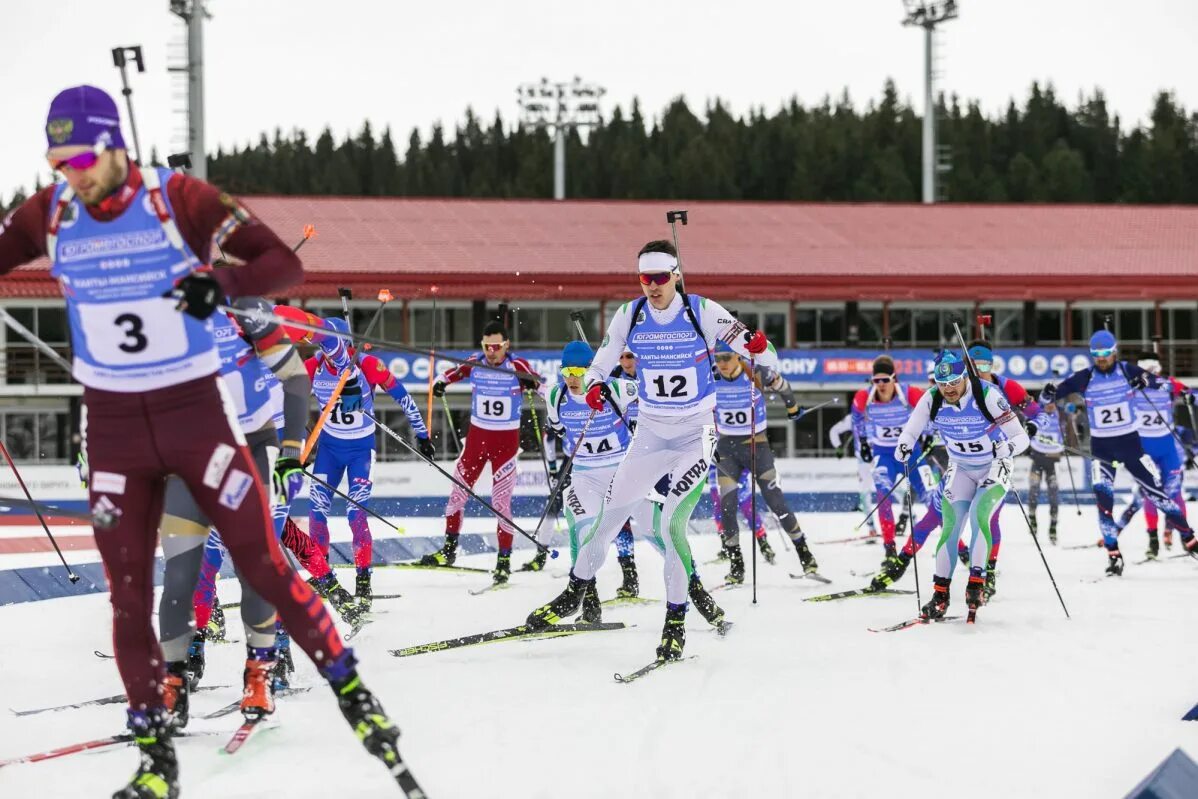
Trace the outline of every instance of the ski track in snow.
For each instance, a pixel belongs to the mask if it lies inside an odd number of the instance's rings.
[[[1066,620],[1016,506],[1005,507],[998,593],[972,627],[953,622],[878,636],[867,631],[916,615],[914,595],[816,604],[803,597],[863,586],[849,572],[876,569],[880,548],[819,543],[844,536],[860,518],[858,514],[800,514],[829,586],[787,577],[799,564],[792,550],[780,551],[777,566],[758,563],[759,603],[752,607],[750,587],[715,594],[737,628],[722,640],[691,612],[686,653],[699,659],[622,686],[611,679],[650,662],[661,630],[661,606],[605,607],[603,619],[637,625],[631,629],[530,642],[514,641],[398,659],[385,650],[514,625],[565,586],[546,573],[514,573],[510,589],[475,597],[466,590],[486,585],[487,576],[378,569],[374,591],[404,593],[355,640],[363,677],[402,728],[401,752],[430,797],[859,797],[901,799],[967,790],[971,797],[1121,797],[1178,745],[1198,758],[1198,724],[1179,721],[1198,698],[1198,682],[1189,677],[1198,658],[1198,565],[1185,559],[1135,566],[1145,545],[1142,521],[1123,534],[1126,576],[1089,584],[1106,566],[1102,550],[1064,551],[1041,540],[1073,618]],[[364,753],[297,646],[295,685],[316,685],[316,691],[279,700],[276,729],[251,739],[234,758],[218,754],[220,737],[178,740],[184,797],[393,796],[396,790],[382,765]],[[10,639],[0,652],[0,707],[21,709],[94,698],[122,691],[115,666],[90,654],[112,648],[107,594],[0,607],[0,624]],[[0,768],[0,797],[108,795],[128,779],[137,764],[132,748],[116,747],[48,762]],[[0,729],[0,760],[123,731],[124,706],[114,705],[17,718],[6,711]],[[243,661],[241,646],[209,646],[205,682],[237,684]],[[236,687],[194,696],[191,729],[233,732],[239,719],[200,720],[197,716],[237,698]],[[659,558],[638,541],[642,596],[664,598]],[[1062,507],[1060,544],[1077,544],[1095,538],[1093,511],[1078,519]],[[601,597],[612,597],[621,574],[613,551],[599,576]],[[957,565],[949,613],[964,613],[965,570]],[[922,596],[928,598],[934,563],[929,545],[919,557]],[[700,564],[717,552],[714,535],[691,537]],[[461,565],[490,567],[494,554],[460,557]],[[709,587],[722,581],[723,564],[702,567]],[[237,599],[236,581],[220,581],[222,601]],[[227,613],[230,635],[240,636],[238,613]],[[914,588],[912,569],[895,588]],[[520,549],[515,567],[532,555]]]

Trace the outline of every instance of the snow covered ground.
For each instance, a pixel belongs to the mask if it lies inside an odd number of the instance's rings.
[[[377,570],[376,593],[402,592],[402,599],[376,602],[376,620],[355,641],[364,678],[404,728],[403,753],[432,799],[459,797],[914,797],[963,793],[974,799],[989,797],[1121,797],[1178,745],[1198,758],[1198,724],[1178,720],[1198,699],[1198,564],[1185,558],[1134,566],[1144,547],[1141,521],[1126,534],[1127,571],[1123,579],[1102,579],[1105,558],[1100,550],[1046,550],[1073,619],[1066,620],[1016,508],[1006,508],[998,594],[972,628],[956,622],[879,635],[868,631],[915,615],[914,595],[805,604],[802,598],[863,585],[881,558],[878,545],[818,543],[848,535],[857,514],[806,514],[802,518],[830,587],[787,577],[798,566],[793,551],[781,551],[778,566],[758,565],[758,604],[748,586],[715,593],[737,627],[722,640],[691,612],[686,653],[699,656],[624,686],[611,678],[650,661],[662,626],[662,606],[605,608],[605,621],[626,621],[631,629],[530,642],[515,641],[399,659],[386,650],[515,624],[564,587],[562,559],[546,573],[514,575],[512,588],[475,597],[466,592],[487,583],[485,575]],[[185,797],[370,797],[395,795],[385,770],[361,751],[310,663],[301,662],[295,683],[317,686],[309,693],[280,700],[276,728],[262,732],[234,757],[218,754],[223,736],[179,740]],[[111,650],[106,594],[0,607],[0,708],[30,709],[121,692],[114,663],[93,657],[92,649]],[[131,775],[137,758],[126,746],[0,769],[0,797],[106,796]],[[0,711],[0,760],[121,731],[125,711],[113,705],[22,717]],[[240,645],[212,645],[204,683],[230,687],[194,697],[194,714],[236,699],[243,655]],[[1092,507],[1080,518],[1062,509],[1062,546],[1095,539]],[[659,559],[646,545],[638,544],[643,596],[662,597]],[[600,576],[601,595],[610,597],[620,579],[614,555]],[[232,732],[236,716],[192,723],[192,729]],[[715,555],[715,536],[692,539],[701,562]],[[931,547],[919,560],[925,599],[931,581]],[[709,587],[720,584],[724,567],[710,564],[701,570]],[[964,574],[958,569],[952,610],[963,610]],[[494,555],[475,555],[458,563],[490,567]],[[221,581],[222,600],[236,599],[236,583]],[[235,611],[229,636],[243,638]],[[914,586],[910,570],[900,587]]]

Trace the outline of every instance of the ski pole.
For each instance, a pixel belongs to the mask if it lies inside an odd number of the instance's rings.
[[[574,443],[571,453],[558,473],[560,476],[548,498],[536,528],[539,531],[555,502],[559,496],[566,483],[566,479],[571,473],[572,465],[575,457],[597,412],[596,409],[592,409],[586,420],[578,438]],[[552,557],[557,557],[556,550]]]
[[[755,357],[750,352],[749,365],[750,369],[748,374],[750,407],[750,431],[749,444],[750,448],[751,512],[752,564],[752,581],[753,585],[752,604],[757,605],[757,558],[758,544],[756,535],[758,523],[757,494],[758,489],[757,472],[756,443],[757,434],[756,427],[756,406]]]
[[[7,310],[0,308],[0,318],[9,327],[25,339],[67,372],[68,376],[73,376],[71,364],[62,356],[13,317]]]
[[[94,517],[88,512],[71,510],[35,501],[14,497],[0,497],[0,506],[13,507],[24,507],[34,510],[40,509],[57,516],[60,516],[90,523]]]
[[[902,484],[907,477],[905,473],[904,476],[899,478],[890,489],[866,514],[863,520],[854,527],[854,531],[859,530],[862,526],[866,524],[876,511],[880,508],[881,504],[885,503]],[[927,455],[928,451],[922,451],[916,461],[917,466]]]
[[[532,542],[541,551],[549,552],[551,557],[556,558],[558,553],[539,542],[520,527],[511,519],[481,497],[470,488],[443,469],[440,465],[424,456],[406,440],[393,430],[367,412],[362,411],[363,415],[371,420],[382,430],[389,435],[398,443],[414,454],[420,460],[432,466],[445,477],[490,511],[498,518],[506,523],[514,530]]]
[[[1082,457],[1087,458],[1113,469],[1117,469],[1120,463],[1106,460],[1097,456],[1090,452],[1064,445],[1066,451],[1072,452]],[[1167,503],[1172,503],[1172,499],[1164,492],[1154,486],[1146,484],[1129,471],[1129,475],[1143,490],[1151,493]]]
[[[912,562],[916,587],[917,607],[917,616],[922,615],[922,605],[918,567],[918,559],[919,547],[914,546],[914,520],[911,521],[912,527],[911,535],[912,545]],[[912,514],[912,491],[908,490],[906,493],[906,501],[909,518]],[[910,483],[910,462],[904,461],[904,478]]]
[[[273,312],[260,309],[246,310],[223,304],[217,304],[216,309],[232,315],[257,321],[267,321],[279,323],[287,328],[317,333],[327,336],[339,338],[358,345],[368,344],[389,350],[427,356],[431,354],[430,350],[413,347],[400,343],[361,334],[347,333],[309,324],[281,316]],[[508,375],[522,374],[544,383],[544,378],[535,372],[518,373],[509,368],[492,366],[486,362],[446,355],[442,353],[438,357],[455,363],[468,365],[475,369],[484,369]],[[181,293],[176,290],[171,293],[174,299],[182,299]]]
[[[809,408],[803,408],[795,418],[794,422],[802,418],[809,413],[830,405],[837,405],[841,402],[839,397],[835,397],[831,399],[817,404]]]
[[[302,237],[293,248],[293,253],[297,253],[309,239],[315,237],[317,234],[314,225],[310,224],[305,224],[302,231]]]
[[[38,519],[45,533],[55,550],[67,573],[68,578],[71,583],[79,582],[79,576],[73,572],[52,534],[41,512],[40,508],[34,500],[18,470],[12,457],[4,442],[0,439],[0,449],[30,505]]]
[[[1081,517],[1082,513],[1080,508],[1080,504],[1077,492],[1076,485],[1068,450],[1064,449],[1064,454],[1067,470],[1069,476],[1073,498],[1077,515]]]
[[[327,489],[350,504],[375,518],[402,535],[407,533],[405,529],[397,526],[365,505],[354,499],[306,469],[300,470],[315,482]]]
[[[341,375],[328,401],[323,408],[317,422],[309,433],[302,449],[300,460],[301,464],[306,463],[322,429],[338,402],[343,389],[349,377],[349,369],[342,370]]]
[[[538,449],[548,485],[551,479],[549,464],[539,421],[539,415],[535,406],[535,393],[530,389],[525,389],[524,395],[528,401],[533,422],[534,432],[538,445]]]
[[[1040,544],[1035,529],[1031,523],[1019,493],[1017,489],[1012,488],[1011,492],[1015,495],[1018,504],[1029,530],[1049,577],[1058,598],[1067,618],[1071,618],[1068,610]]]

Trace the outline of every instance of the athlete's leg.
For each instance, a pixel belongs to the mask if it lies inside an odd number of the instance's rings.
[[[893,549],[895,540],[895,521],[893,513],[893,496],[887,496],[893,487],[894,476],[883,454],[887,450],[880,450],[875,457],[871,475],[874,489],[874,501],[877,505],[875,516],[881,531],[884,545],[889,550]]]
[[[210,533],[208,521],[199,511],[186,488],[176,477],[167,480],[164,513],[160,528],[161,542],[164,558],[163,588],[159,603],[159,626],[162,651],[168,664],[184,661],[197,629],[193,608],[197,598],[205,598],[205,625],[215,591],[214,580],[204,582],[203,591],[197,582]]]
[[[743,467],[738,455],[739,448],[735,446],[735,440],[731,437],[726,436],[720,438],[717,444],[718,459],[715,466],[718,472],[719,502],[722,544],[726,548],[739,546],[739,521],[738,517],[739,493],[739,480]]]
[[[1050,507],[1050,524],[1054,529],[1058,520],[1059,502],[1059,487],[1057,475],[1057,457],[1051,457],[1045,467],[1045,476]]]
[[[491,501],[495,508],[509,518],[512,517],[512,498],[517,478],[517,456],[519,448],[519,430],[509,431],[488,431],[487,457],[492,466],[493,484]],[[508,522],[498,519],[497,524],[497,537],[500,556],[510,555],[515,531]]]
[[[1045,476],[1044,469],[1044,457],[1032,449],[1030,456],[1030,463],[1028,475],[1028,497],[1027,508],[1030,520],[1034,529],[1035,529],[1039,499],[1041,479]]]
[[[458,482],[473,488],[487,460],[486,442],[485,430],[472,428],[465,440],[464,448],[456,463],[454,475]],[[456,540],[460,533],[462,522],[462,512],[469,498],[467,492],[455,484],[448,499],[445,512],[446,520],[446,536]]]
[[[978,481],[986,474],[984,470],[965,467],[955,463],[951,463],[945,475],[941,509],[943,516],[942,532],[936,550],[935,577],[941,580],[951,580],[957,561],[956,551],[962,527],[968,522],[970,505],[976,492]]]
[[[333,495],[330,489],[311,480],[309,492],[310,507],[309,512],[309,535],[326,559],[329,553],[330,539],[328,517],[331,510]],[[344,445],[340,440],[328,435],[321,435],[312,471],[318,478],[332,486],[339,486],[345,472]]]
[[[346,464],[349,497],[361,506],[368,507],[371,499],[373,483],[371,477],[375,454],[372,438],[362,438],[363,446],[355,447]],[[368,521],[370,516],[360,507],[350,504],[347,510],[347,518],[352,534],[352,542],[355,566],[359,571],[368,570],[373,560],[373,541]]]
[[[753,520],[756,519],[756,526],[754,530],[754,536],[760,540],[765,538],[766,534],[764,522],[764,514],[758,512],[754,516],[754,507],[756,499],[753,493],[750,471],[747,467],[741,473],[738,479],[738,505],[739,511],[743,518],[753,526]]]

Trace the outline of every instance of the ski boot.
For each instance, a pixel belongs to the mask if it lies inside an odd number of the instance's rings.
[[[274,651],[269,648],[257,648],[247,645],[247,658],[243,675],[243,694],[239,709],[247,720],[271,714],[275,711],[272,686],[272,678],[275,666]]]
[[[729,559],[729,571],[725,579],[726,583],[739,585],[744,583],[745,577],[745,565],[742,553],[739,545],[734,544],[724,546]]]
[[[983,604],[988,604],[992,597],[997,593],[996,586],[996,578],[997,574],[996,567],[996,559],[990,559],[987,564],[987,568],[984,582],[983,597]]]
[[[205,636],[207,640],[213,640],[222,642],[226,640],[226,623],[223,609],[214,599],[214,603],[208,623],[205,628]]]
[[[596,585],[592,582],[584,596],[581,608],[581,619],[582,623],[597,624],[602,622],[602,609]]]
[[[399,728],[390,720],[382,706],[374,696],[362,683],[356,672],[351,669],[347,677],[334,681],[330,679],[330,684],[337,696],[340,710],[367,751],[383,762],[398,781],[411,781],[411,787],[405,787],[405,795],[413,797],[424,795],[415,784],[414,778],[407,771],[398,751]]]
[[[1034,537],[1038,534],[1038,521],[1033,512],[1031,516],[1029,516],[1028,520],[1028,524],[1031,532]]]
[[[983,603],[983,592],[985,584],[985,579],[981,574],[978,568],[971,569],[966,590],[966,604],[969,612],[968,617],[969,622],[973,621],[977,610]]]
[[[771,565],[775,564],[776,558],[776,554],[769,543],[765,536],[761,535],[756,538],[758,548],[767,563]]]
[[[499,552],[495,569],[492,572],[493,583],[496,585],[503,585],[509,582],[511,570],[511,555],[510,550]]]
[[[937,620],[944,617],[950,602],[949,590],[951,583],[951,578],[934,577],[934,591],[931,600],[921,608],[921,618],[925,620]]]
[[[888,557],[883,561],[880,573],[873,578],[868,589],[869,592],[880,592],[901,579],[912,558],[905,550],[892,557]]]
[[[909,520],[909,517],[905,509],[900,515],[895,525],[895,531],[896,535],[903,535]]]
[[[373,592],[372,594],[372,571],[370,567],[359,568],[356,570],[355,591],[355,597],[357,604],[357,608],[360,615],[365,614],[370,612],[372,608]]]
[[[1108,550],[1109,562],[1105,572],[1106,576],[1121,576],[1123,572],[1124,561],[1118,550]]]
[[[681,659],[685,643],[685,617],[687,609],[687,603],[676,605],[667,603],[667,612],[661,642],[656,651],[657,661],[671,661]]]
[[[1048,534],[1050,545],[1056,545],[1058,540],[1057,533],[1057,519],[1053,516],[1050,520],[1050,525]]]
[[[970,567],[970,552],[968,548],[964,546],[963,541],[958,548],[957,554],[961,564],[967,567]]]
[[[197,631],[194,636],[188,650],[186,672],[189,690],[194,691],[199,685],[204,673],[206,660],[205,655],[205,634],[201,631]]]
[[[586,593],[596,584],[594,578],[585,581],[575,576],[571,572],[568,586],[561,594],[549,603],[533,611],[526,619],[525,625],[534,630],[543,630],[556,623],[563,617],[577,613]]]
[[[273,671],[271,683],[271,692],[274,694],[290,688],[290,675],[295,671],[291,650],[291,641],[289,635],[279,624],[276,629],[276,644],[275,665]]]
[[[817,572],[818,568],[818,564],[813,554],[808,547],[805,537],[801,535],[798,539],[794,540],[794,545],[802,566],[804,574],[811,574]]]
[[[1163,535],[1163,542],[1165,550],[1171,550],[1173,542],[1173,532],[1170,527],[1166,526]]]
[[[1148,539],[1148,548],[1145,554],[1146,560],[1157,560],[1159,553],[1159,542],[1157,529],[1147,529]]]
[[[189,720],[189,690],[186,661],[168,662],[165,680],[162,687],[163,701],[165,709],[169,714],[168,723],[172,732],[176,732],[185,728]]]
[[[433,553],[423,556],[418,562],[419,565],[426,566],[452,566],[456,559],[458,543],[458,538],[456,535],[452,536],[447,535],[443,547],[439,550]]]
[[[353,596],[344,588],[340,585],[335,575],[331,570],[325,577],[319,579],[310,577],[307,581],[318,594],[329,602],[342,620],[351,625],[355,625],[359,619],[362,612],[358,607]]]
[[[702,584],[698,574],[693,572],[689,581],[688,592],[689,598],[700,613],[710,625],[719,629],[723,626],[725,614]]]
[[[161,708],[155,708],[147,711],[128,710],[128,725],[141,757],[139,768],[127,786],[113,794],[113,799],[177,799],[180,795],[177,758],[171,738],[171,732],[167,711]]]
[[[893,557],[897,555],[897,547],[894,541],[884,545],[884,558],[889,558]]]
[[[623,576],[623,582],[616,592],[617,598],[634,598],[639,596],[639,580],[635,560],[633,556],[619,556],[618,560],[622,570]]]
[[[535,572],[543,570],[547,561],[547,550],[540,550],[534,558],[520,567],[520,571],[528,571]]]
[[[714,559],[716,561],[725,561],[729,560],[729,555],[727,549],[722,547],[717,553]]]

